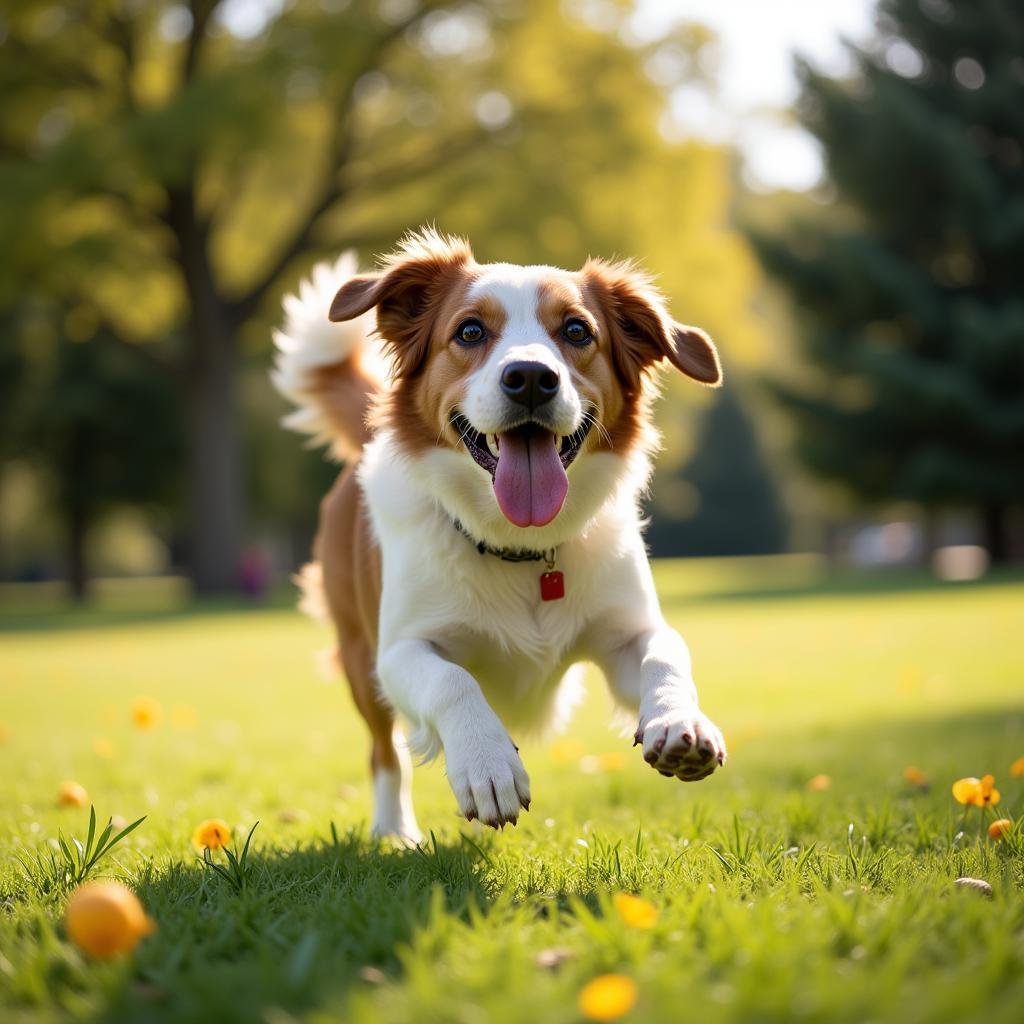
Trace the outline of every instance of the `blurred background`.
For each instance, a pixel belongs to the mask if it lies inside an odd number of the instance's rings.
[[[42,591],[85,599],[109,578],[163,579],[180,593],[262,595],[307,557],[319,503],[338,468],[278,426],[285,409],[266,376],[281,299],[318,260],[354,246],[368,265],[406,230],[427,223],[471,238],[478,259],[577,266],[589,255],[634,255],[656,275],[677,319],[706,327],[719,343],[728,383],[715,394],[672,380],[658,412],[666,444],[650,498],[653,555],[815,554],[828,566],[911,567],[947,578],[971,578],[1024,555],[1024,8],[1014,0],[717,0],[194,0],[190,4],[136,0],[6,0],[0,25],[0,594],[19,603]]]

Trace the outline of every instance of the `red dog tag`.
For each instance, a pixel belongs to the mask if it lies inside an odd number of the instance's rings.
[[[540,585],[541,597],[543,601],[550,601],[564,598],[565,593],[563,572],[559,571],[547,571],[540,576]]]

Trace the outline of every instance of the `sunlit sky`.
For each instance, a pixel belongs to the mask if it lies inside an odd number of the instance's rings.
[[[675,89],[662,129],[669,138],[695,137],[736,145],[744,159],[744,178],[751,187],[763,190],[782,188],[804,190],[813,187],[820,178],[823,163],[816,143],[788,115],[797,92],[792,59],[799,53],[829,73],[841,73],[850,67],[841,40],[864,41],[872,32],[874,0],[636,0],[636,13],[631,25],[638,37],[654,39],[675,23],[700,23],[712,28],[720,39],[715,88],[708,90],[691,85]],[[218,17],[230,30],[243,37],[255,35],[280,8],[285,0],[223,0]],[[415,8],[415,0],[380,0],[382,10],[394,8],[397,17]],[[575,6],[599,13],[604,0],[570,0]]]
[[[813,139],[786,117],[797,92],[792,59],[798,52],[829,73],[841,73],[850,67],[841,40],[863,41],[872,35],[874,0],[639,0],[635,25],[642,34],[656,36],[674,22],[698,22],[714,29],[720,40],[717,90],[710,92],[690,87],[679,89],[673,97],[671,121],[666,130],[680,136],[693,135],[736,144],[744,157],[746,181],[757,189],[779,188],[806,189],[818,182],[822,168],[820,153]]]

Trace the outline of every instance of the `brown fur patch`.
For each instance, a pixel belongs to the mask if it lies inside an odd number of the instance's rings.
[[[315,367],[308,371],[306,390],[317,397],[319,405],[334,431],[344,439],[346,452],[359,452],[370,438],[368,419],[371,395],[375,392],[377,385],[362,369],[357,360],[347,358],[337,363]]]
[[[613,348],[618,370],[626,381],[635,381],[656,363],[666,359],[688,376],[702,383],[714,386],[721,384],[721,372],[716,349],[708,336],[701,330],[676,323],[669,315],[664,300],[649,276],[628,262],[610,263],[603,260],[589,260],[581,272],[589,291],[601,306],[614,336]]]
[[[374,539],[360,488],[353,467],[343,472],[321,504],[319,529],[314,546],[314,554],[321,568],[324,598],[337,632],[340,657],[357,707],[369,726],[372,739],[371,768],[397,769],[398,761],[393,742],[393,713],[379,697],[375,676],[377,629],[381,584],[380,552]]]
[[[429,318],[423,358],[415,368],[407,369],[399,366],[392,388],[381,395],[373,414],[374,424],[392,429],[405,449],[414,452],[441,445],[455,446],[459,440],[447,421],[452,409],[460,403],[465,378],[486,358],[487,343],[469,347],[460,345],[452,339],[456,329],[463,320],[472,317],[480,320],[492,336],[500,335],[506,319],[501,304],[490,298],[470,304],[467,296],[475,277],[474,268],[466,267],[449,280],[447,290],[434,296],[428,314]]]

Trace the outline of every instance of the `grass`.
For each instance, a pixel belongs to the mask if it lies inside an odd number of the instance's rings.
[[[1000,813],[1016,820],[1024,811],[1024,779],[1011,779],[1008,765],[1024,753],[1024,671],[1021,640],[1024,581],[1010,577],[969,585],[935,585],[919,577],[823,579],[813,560],[658,565],[665,610],[691,642],[705,709],[723,726],[733,750],[727,769],[695,787],[661,778],[608,723],[609,704],[597,679],[566,739],[521,745],[535,795],[530,815],[498,835],[458,820],[439,764],[416,771],[417,810],[432,839],[415,851],[370,842],[365,736],[342,685],[317,678],[311,655],[328,635],[287,607],[189,609],[164,592],[148,603],[145,591],[80,614],[25,602],[0,609],[0,959],[0,1019],[7,1021],[367,1021],[578,1021],[577,993],[595,974],[618,971],[636,981],[640,998],[628,1019],[727,1021],[1019,1021],[1024,1005],[1024,837],[1019,830],[998,845],[978,833],[979,809],[966,816],[949,794],[953,779],[992,771],[1003,794]],[[159,929],[124,961],[92,963],[66,941],[60,920],[66,895],[31,867],[61,833],[85,839],[89,810],[56,806],[56,793],[65,778],[81,782],[100,816],[147,817],[95,869],[135,889]],[[210,816],[228,820],[239,846],[258,819],[240,885],[206,868],[189,847],[193,827]],[[653,929],[631,930],[614,911],[612,893],[640,893],[658,907]],[[147,732],[132,726],[131,705],[141,696],[158,701],[161,719]],[[991,900],[952,885],[962,875],[985,878],[995,889]],[[901,777],[909,764],[930,776],[931,790],[912,789]],[[811,791],[807,781],[822,773],[830,787]]]

